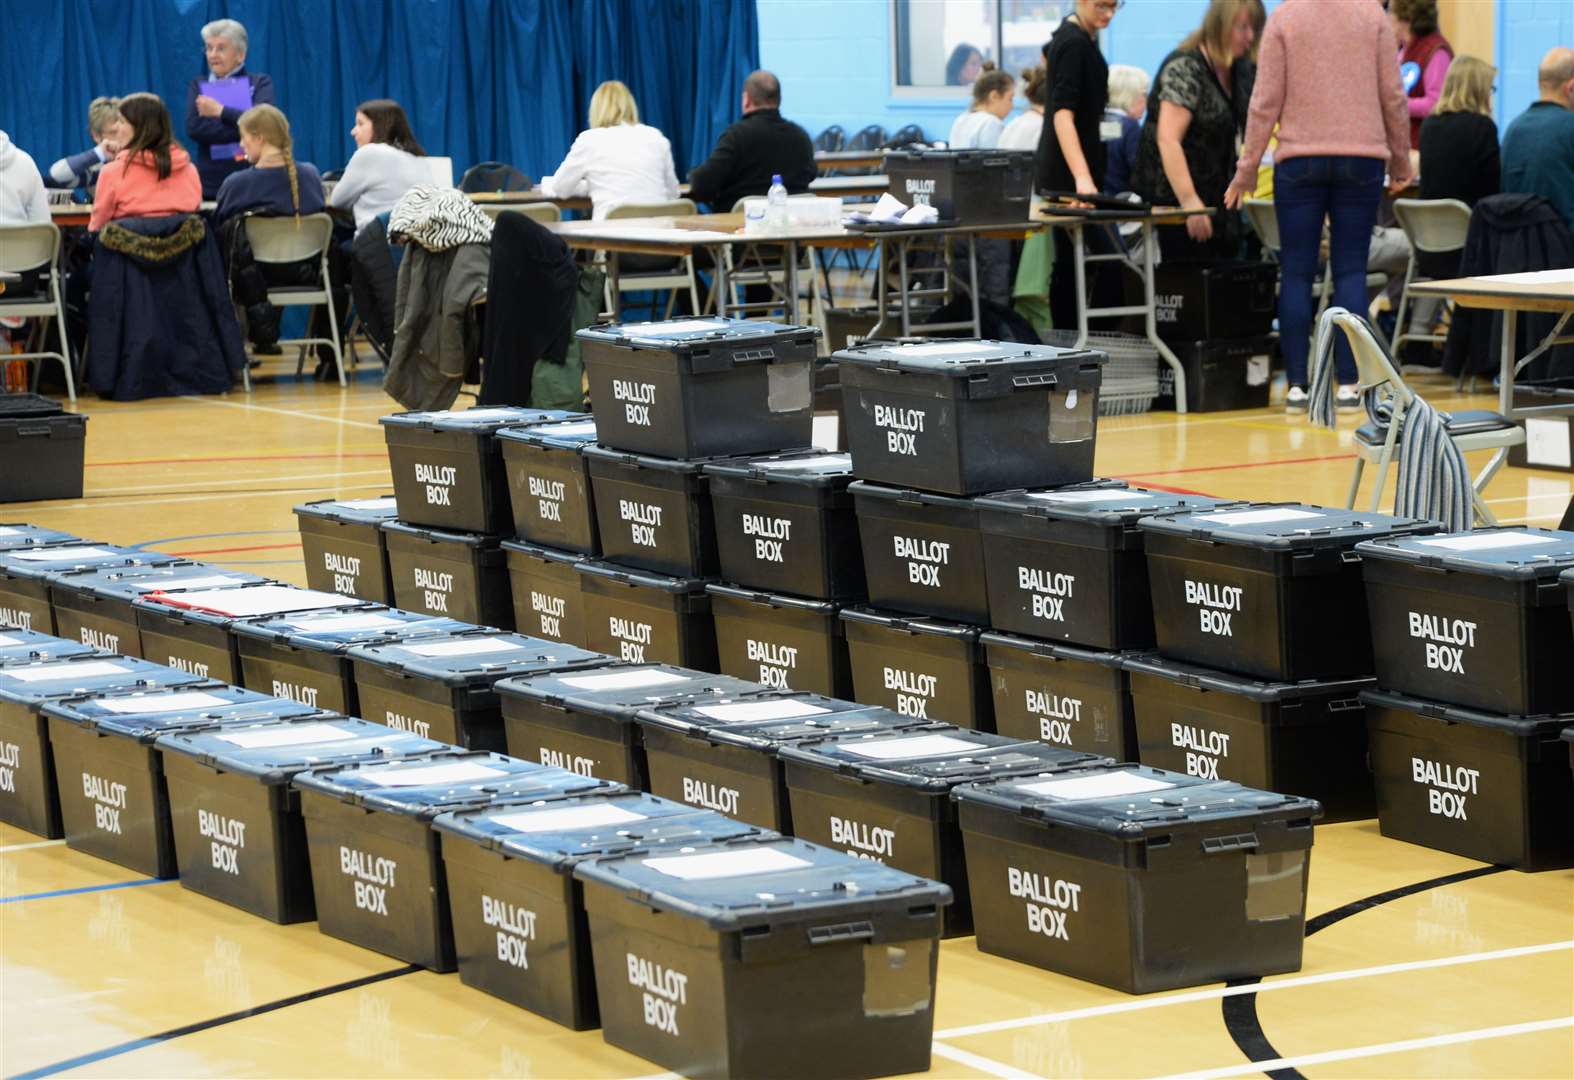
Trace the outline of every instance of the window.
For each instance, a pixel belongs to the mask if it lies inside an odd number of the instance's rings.
[[[1014,75],[1041,62],[1041,48],[1073,6],[1073,0],[893,0],[894,92],[897,96],[965,96],[986,59]]]

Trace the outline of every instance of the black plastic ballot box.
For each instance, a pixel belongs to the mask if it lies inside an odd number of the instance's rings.
[[[841,612],[852,666],[855,700],[887,708],[915,719],[952,723],[962,727],[991,732],[995,731],[989,677],[977,627],[848,607]]]
[[[1569,715],[1511,716],[1431,702],[1379,689],[1362,694],[1367,707],[1371,760],[1376,782],[1378,819],[1382,835],[1486,862],[1531,871],[1574,866],[1574,777],[1559,734],[1574,718]]]
[[[1165,264],[1154,269],[1154,315],[1159,335],[1167,341],[1194,342],[1207,340],[1256,338],[1269,334],[1276,314],[1278,268],[1274,263],[1261,261],[1238,261],[1234,262]]]
[[[597,439],[595,419],[578,418],[502,429],[495,435],[502,452],[509,491],[515,537],[523,541],[596,557],[600,552],[591,480],[582,450]]]
[[[1257,336],[1216,338],[1197,340],[1166,340],[1185,371],[1187,413],[1200,413],[1265,408],[1269,405],[1274,357],[1278,350],[1278,338],[1265,333]],[[1174,407],[1174,373],[1165,365],[1160,373],[1160,393],[1153,403],[1156,409]]]
[[[1153,647],[1155,638],[1144,535],[1137,527],[1139,519],[1161,514],[1211,509],[1230,504],[1210,497],[1127,487],[1119,481],[1101,480],[1065,489],[1006,491],[978,497],[975,502],[981,532],[990,624],[997,630],[1109,650]]]
[[[393,604],[393,595],[386,544],[380,525],[397,517],[396,497],[389,495],[369,498],[317,500],[293,507],[299,525],[308,588],[354,596],[370,602]]]
[[[502,750],[506,742],[495,685],[499,679],[542,672],[573,671],[600,667],[610,662],[606,656],[575,647],[501,631],[474,629],[461,634],[355,647],[348,652],[354,666],[358,699],[363,717],[395,728],[472,749]]]
[[[633,568],[686,577],[715,576],[718,565],[715,531],[704,460],[679,461],[612,450],[601,446],[588,446],[583,454],[593,482],[593,496],[604,560]]]
[[[744,821],[790,835],[793,830],[784,767],[777,753],[783,746],[828,736],[877,733],[922,724],[887,710],[814,695],[759,691],[716,701],[682,700],[641,710],[639,717],[647,764],[649,791],[692,805],[717,810]]]
[[[1371,818],[1375,812],[1373,781],[1367,762],[1367,716],[1359,694],[1375,685],[1371,677],[1330,680],[1266,681],[1219,672],[1155,655],[1130,655],[1123,664],[1130,677],[1140,760],[1145,764],[1203,778],[1231,780],[1256,788],[1316,798],[1330,822]]]
[[[364,602],[352,597],[269,582],[263,584],[146,593],[132,601],[145,658],[206,678],[244,685],[236,639],[230,628],[236,620],[262,618],[309,611],[328,611],[362,607]]]
[[[477,624],[512,629],[513,610],[506,561],[497,536],[432,529],[393,521],[381,525],[387,544],[395,604],[399,607]]]
[[[794,829],[797,836],[951,885],[958,894],[944,921],[947,937],[971,932],[972,914],[967,898],[967,870],[951,791],[957,784],[999,776],[1045,775],[1108,761],[1097,756],[938,724],[889,732],[826,737],[782,747]]]
[[[1132,653],[1100,651],[987,631],[980,638],[989,671],[995,729],[1001,735],[1099,754],[1123,761],[1137,761],[1138,745],[1128,677],[1122,662]]]
[[[842,422],[858,478],[895,486],[958,495],[1015,488],[1064,485],[1090,480],[1092,472],[1104,354],[1095,351],[992,341],[939,341],[919,344],[867,344],[836,352],[842,383]]]
[[[158,879],[177,876],[176,851],[162,757],[154,745],[159,736],[192,728],[312,713],[310,709],[237,688],[215,683],[201,683],[169,690],[126,694],[118,691],[44,702],[41,711],[47,720],[60,790],[62,819],[67,845]]]
[[[300,796],[289,784],[300,771],[361,762],[388,761],[449,750],[444,744],[357,719],[304,710],[304,716],[288,712],[301,707],[279,701],[280,718],[162,735],[156,743],[163,757],[181,886],[279,924],[312,920],[316,915]]]
[[[589,925],[574,867],[587,859],[627,853],[703,846],[715,841],[758,835],[760,830],[717,814],[640,792],[621,792],[526,804],[503,803],[483,809],[444,813],[433,820],[433,827],[441,836],[460,981],[578,1031],[599,1026]]]
[[[510,535],[512,527],[508,487],[502,452],[494,436],[501,428],[575,416],[567,412],[508,406],[488,406],[456,411],[406,412],[380,418],[387,445],[399,520],[407,523],[448,530]]]
[[[585,646],[628,663],[669,663],[705,671],[717,671],[717,645],[706,579],[670,576],[621,568],[608,563],[587,561],[578,564],[585,626]]]
[[[795,839],[743,839],[686,850],[642,853],[583,861],[573,872],[583,884],[605,1041],[689,1077],[872,1077],[928,1070],[933,1030],[933,1002],[941,913],[952,892],[945,886]]]
[[[522,758],[638,788],[647,787],[645,756],[637,718],[641,709],[677,700],[726,699],[760,690],[760,686],[727,676],[704,673],[666,664],[616,664],[598,670],[541,674],[504,680],[497,684],[509,752]]]
[[[0,667],[0,820],[49,839],[63,838],[59,790],[47,719],[38,711],[45,701],[116,689],[140,690],[193,685],[203,679],[142,660],[98,652],[80,656]],[[122,810],[113,797],[105,799],[106,810]]]
[[[68,532],[20,522],[0,523],[0,552],[13,551],[18,549],[78,542],[83,542],[82,538]]]
[[[116,545],[91,542],[21,547],[0,551],[0,625],[49,633],[56,632],[49,583],[50,577],[64,571],[116,567],[120,568],[173,563],[179,561],[176,556]]]
[[[0,461],[14,462],[26,459],[26,467],[0,469],[0,503],[81,498],[83,492],[85,445],[88,416],[78,413],[68,413],[53,399],[30,393],[0,394]]]
[[[105,651],[95,647],[36,631],[0,628],[0,667],[9,666],[98,654]]]
[[[142,656],[140,634],[132,602],[148,593],[266,583],[269,579],[248,572],[226,570],[204,563],[185,561],[153,566],[118,567],[67,571],[50,575],[49,586],[57,633],[61,636],[125,655]]]
[[[245,686],[274,696],[349,715],[360,715],[355,676],[349,650],[358,646],[393,643],[421,637],[444,636],[471,631],[476,627],[456,620],[380,606],[338,611],[311,612],[235,622],[229,626],[236,641]]]
[[[866,594],[856,515],[848,487],[853,478],[851,455],[810,448],[744,458],[724,459],[706,464],[720,572],[724,580],[742,587],[827,600],[862,599]]]
[[[1560,573],[1574,567],[1574,533],[1509,526],[1454,535],[1374,541],[1360,545],[1378,686],[1387,690],[1500,714],[1541,714],[1574,711],[1574,642]]]
[[[441,973],[456,970],[450,908],[438,837],[431,829],[431,819],[444,812],[485,806],[498,801],[543,801],[618,789],[613,785],[497,754],[450,751],[388,763],[356,764],[297,773],[291,783],[300,794],[319,930],[326,934]]]
[[[1309,857],[1319,805],[1311,800],[1129,764],[1045,777],[988,780],[956,788],[979,950],[1135,994],[1296,971],[1301,967]]]
[[[977,625],[989,625],[990,621],[978,508],[973,500],[892,487],[859,481],[849,487],[855,503],[870,605],[881,609],[942,618]]]
[[[577,553],[506,540],[501,543],[508,571],[514,612],[514,625],[519,632],[567,644],[584,646],[586,642],[582,593],[577,565],[585,557]]]
[[[716,631],[719,668],[721,672],[771,687],[817,693],[837,697],[852,696],[851,666],[839,606],[833,602],[766,593],[719,584],[708,585]]]
[[[1437,532],[1438,524],[1367,512],[1288,503],[1160,516],[1139,521],[1146,547],[1158,650],[1166,656],[1273,681],[1369,676],[1374,668],[1357,544],[1365,540]]]
[[[932,205],[941,220],[970,225],[1021,225],[1029,220],[1033,190],[1034,162],[1033,153],[1000,149],[928,149],[888,151],[882,164],[889,181],[889,194],[906,206]]]
[[[816,328],[730,318],[700,317],[654,322],[595,325],[578,331],[599,443],[615,449],[678,459],[767,452],[811,444],[813,411],[813,370],[819,332]]]

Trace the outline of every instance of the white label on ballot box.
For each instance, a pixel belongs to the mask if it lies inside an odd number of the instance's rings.
[[[901,760],[952,755],[978,751],[983,748],[977,743],[947,735],[930,735],[911,738],[844,743],[839,747],[854,755],[874,760]]]
[[[285,746],[308,746],[350,740],[358,737],[357,733],[325,723],[309,723],[305,724],[289,724],[253,730],[220,732],[217,736],[220,740],[244,749],[258,749]]]
[[[831,711],[824,707],[801,701],[788,699],[760,702],[742,702],[724,705],[698,707],[696,711],[712,719],[728,724],[758,721],[784,719],[823,714]]]
[[[405,646],[406,651],[422,656],[431,657],[448,657],[518,651],[524,648],[519,642],[496,638],[483,638],[441,642],[424,645],[411,645]]]
[[[127,673],[133,670],[130,666],[108,661],[89,661],[78,663],[62,662],[30,667],[7,669],[0,673],[4,677],[27,683],[63,679],[92,678]]]
[[[375,630],[408,625],[405,621],[374,613],[370,614],[327,614],[293,618],[285,621],[284,625],[302,631],[321,633],[334,633],[364,630]]]
[[[383,497],[340,501],[334,505],[350,509],[372,511],[383,511],[396,509],[396,499],[392,496]]]
[[[813,865],[810,861],[777,849],[766,847],[758,847],[695,855],[650,858],[643,860],[643,865],[660,873],[685,880],[708,880],[767,873],[779,873]]]
[[[0,528],[0,536],[5,536],[20,535],[22,530],[18,527],[4,526]]]
[[[690,676],[653,669],[628,672],[616,672],[608,674],[568,677],[561,680],[562,684],[575,689],[596,692],[612,690],[632,689],[690,682]]]
[[[98,699],[96,704],[105,711],[123,715],[136,715],[212,708],[225,706],[231,703],[228,699],[207,692],[193,691],[158,695],[122,698],[108,698]]]
[[[22,644],[22,640],[5,634],[0,634],[0,647],[14,646]]]
[[[983,353],[979,343],[968,342],[964,343],[933,343],[899,346],[897,350],[902,357],[933,357],[964,356],[977,357]]]
[[[377,786],[390,787],[406,787],[469,783],[506,777],[511,774],[504,771],[472,762],[452,762],[411,768],[389,768],[363,771],[360,775],[367,782]]]
[[[469,421],[522,420],[520,409],[504,407],[502,408],[474,408],[463,410],[451,410],[429,413],[432,417],[464,420]]]
[[[1526,439],[1526,459],[1528,464],[1569,468],[1571,464],[1571,445],[1569,421],[1567,417],[1549,418],[1532,418],[1525,419]]]
[[[1325,516],[1315,512],[1283,508],[1273,509],[1234,511],[1196,516],[1193,520],[1214,524],[1232,526],[1268,524],[1309,519],[1319,519]]]
[[[16,560],[38,562],[69,562],[115,556],[120,553],[108,548],[92,546],[68,546],[64,547],[46,548],[10,553],[9,557]]]
[[[199,577],[166,579],[155,577],[140,582],[136,581],[127,583],[141,592],[162,590],[177,591],[207,589],[219,587],[248,584],[251,579],[230,575],[212,575]]]
[[[576,806],[533,812],[502,813],[490,816],[490,821],[522,833],[538,833],[564,831],[622,825],[648,820],[648,816],[605,803],[591,803]]]
[[[732,328],[734,324],[728,320],[710,319],[708,320],[682,320],[624,324],[618,329],[627,336],[662,336],[692,333],[698,331],[708,331],[725,330]]]
[[[1509,531],[1440,537],[1416,541],[1420,545],[1444,548],[1456,551],[1477,551],[1560,543],[1566,543],[1567,539],[1563,537],[1551,537],[1520,531]]]
[[[791,470],[814,469],[824,466],[832,465],[850,467],[852,455],[844,453],[832,453],[823,455],[753,463],[752,467],[763,471],[774,470]]]
[[[1045,781],[1021,785],[1017,790],[1068,801],[1116,798],[1141,794],[1172,788],[1175,784],[1127,771],[1094,774],[1075,778]]]
[[[541,434],[557,437],[595,436],[597,430],[595,420],[588,420],[571,423],[556,425],[542,431]]]
[[[1060,492],[1028,492],[1028,498],[1054,503],[1078,504],[1083,503],[1112,502],[1128,503],[1155,499],[1156,495],[1150,492],[1130,491],[1117,489]]]
[[[365,602],[358,598],[282,585],[259,585],[232,589],[183,591],[178,595],[182,605],[199,608],[237,617],[268,615],[318,608],[332,608],[359,605]]]

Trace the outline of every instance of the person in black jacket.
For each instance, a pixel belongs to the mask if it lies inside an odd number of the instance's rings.
[[[1500,192],[1500,151],[1496,124],[1493,118],[1492,87],[1497,69],[1474,56],[1460,55],[1450,65],[1438,103],[1421,126],[1419,147],[1421,197],[1425,199],[1458,199],[1473,207],[1480,199]]]
[[[221,19],[205,24],[201,32],[205,47],[206,73],[189,81],[186,102],[186,132],[195,145],[192,156],[202,182],[202,199],[213,200],[225,178],[248,166],[240,147],[239,119],[248,108],[261,104],[276,104],[274,85],[269,75],[248,73],[244,68],[249,38],[243,25],[234,19]],[[221,101],[204,92],[204,83],[225,84],[236,89],[232,100]]]
[[[806,130],[780,116],[781,89],[777,77],[761,69],[750,74],[743,85],[742,104],[743,117],[725,129],[708,159],[689,172],[690,199],[709,204],[713,212],[729,213],[739,198],[767,195],[773,176],[779,174],[789,194],[805,193],[817,174],[812,141]]]

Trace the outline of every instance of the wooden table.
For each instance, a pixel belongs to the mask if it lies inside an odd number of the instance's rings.
[[[469,197],[478,204],[508,206],[549,203],[566,210],[592,210],[592,202],[588,196],[565,196],[547,195],[539,186],[525,191],[507,192],[474,192]],[[877,197],[888,189],[888,178],[882,174],[868,175],[818,177],[810,183],[810,193],[830,197],[858,198]],[[685,183],[679,185],[679,197],[688,197],[689,185]]]
[[[82,203],[68,202],[50,204],[51,219],[54,224],[62,228],[79,227],[86,227],[90,222],[93,207],[92,203]],[[216,208],[216,201],[205,200],[199,203],[198,212],[210,212]]]
[[[883,165],[886,152],[883,148],[870,150],[816,151],[814,157],[817,168],[822,171],[851,168],[877,168]]]

